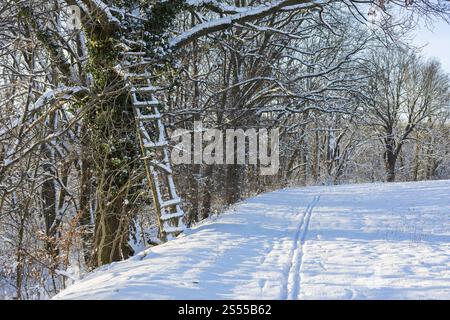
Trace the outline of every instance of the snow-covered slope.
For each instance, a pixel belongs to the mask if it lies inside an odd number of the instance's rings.
[[[146,251],[128,260],[104,267],[59,294],[56,299],[290,299],[398,299],[427,298],[450,299],[450,180],[415,183],[372,184],[286,189],[261,195],[248,200],[216,219],[204,222],[173,241]]]

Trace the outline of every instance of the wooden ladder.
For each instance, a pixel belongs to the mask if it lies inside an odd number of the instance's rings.
[[[122,67],[123,74],[129,92],[136,121],[140,145],[148,182],[153,198],[159,230],[159,238],[163,241],[167,241],[181,233],[185,227],[183,221],[184,213],[181,207],[181,200],[176,191],[169,155],[169,143],[160,110],[161,104],[154,96],[156,89],[152,84],[152,75],[149,71],[149,60],[144,52],[125,52]]]

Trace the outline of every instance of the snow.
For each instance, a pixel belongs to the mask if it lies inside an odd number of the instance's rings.
[[[233,10],[233,7],[219,5],[223,10],[227,11],[227,10],[237,11],[237,13],[200,23],[188,30],[173,38],[169,42],[169,47],[174,48],[189,42],[189,39],[194,39],[197,35],[202,35],[228,27],[235,23],[242,22],[247,22],[263,16],[272,13],[276,10],[280,11],[284,9],[288,10],[288,8],[295,10],[307,9],[323,5],[329,2],[329,0],[320,0],[308,1],[304,3],[300,3],[293,6],[289,5],[292,1],[288,0],[277,0],[266,4],[262,4],[262,5],[239,8],[239,10]],[[191,5],[199,5],[209,3],[213,5],[219,3],[214,1],[193,0],[188,3]]]
[[[201,6],[207,4],[209,4],[217,8],[225,13],[228,12],[234,12],[232,13],[241,12],[245,12],[249,9],[245,7],[241,7],[231,6],[225,3],[221,3],[220,1],[212,0],[187,0],[186,3],[187,4],[191,6]]]
[[[128,260],[105,266],[57,295],[54,299],[450,299],[450,180],[413,183],[373,184],[290,188],[260,195],[243,202],[227,212],[202,223],[172,241],[147,250]]]
[[[41,108],[50,101],[56,99],[69,100],[75,95],[80,92],[87,92],[90,90],[86,87],[80,86],[70,87],[64,86],[60,86],[55,89],[46,91],[35,103],[33,107],[29,111],[34,111]]]
[[[113,16],[111,12],[111,8],[102,1],[100,0],[93,0],[93,2],[97,8],[101,10],[106,16],[109,22],[112,22],[116,24],[120,25],[120,21],[115,17]],[[116,9],[116,12],[122,12],[122,10]]]

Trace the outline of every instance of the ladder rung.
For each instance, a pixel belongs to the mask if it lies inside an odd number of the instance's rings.
[[[146,85],[142,87],[133,87],[130,89],[131,93],[142,93],[154,92],[161,89],[160,87],[155,87]]]
[[[152,75],[149,73],[127,73],[124,75],[126,79],[148,79],[152,78]]]
[[[146,120],[150,120],[161,119],[161,114],[152,114],[150,115],[140,115],[136,118],[139,120],[145,121]]]
[[[156,143],[150,142],[148,142],[144,143],[144,147],[147,148],[154,148],[166,146],[168,145],[168,142],[166,141],[161,141]]]
[[[130,51],[126,52],[122,52],[121,54],[125,56],[144,56],[147,54],[144,52],[133,52]]]
[[[164,171],[168,174],[172,174],[173,172],[169,166],[156,162],[152,160],[150,160],[151,165],[152,165],[159,168]]]
[[[160,208],[164,208],[169,207],[175,205],[177,205],[181,203],[181,199],[180,198],[176,198],[171,200],[165,201],[163,201],[160,206],[162,207]]]
[[[164,232],[169,233],[180,233],[184,231],[184,227],[177,227],[169,226],[165,226],[163,230]]]
[[[161,215],[161,218],[159,218],[163,221],[166,221],[175,218],[179,218],[184,216],[184,212],[182,211],[177,211],[177,212],[169,214],[165,214]]]
[[[141,157],[141,160],[148,161],[150,162],[150,165],[159,167],[160,168],[165,171],[167,172],[165,173],[171,174],[173,173],[169,163],[168,163],[164,161],[158,162],[153,159],[155,158],[154,154],[149,154],[149,155]]]
[[[134,68],[141,68],[151,64],[155,62],[151,61],[144,61],[146,60],[139,62],[135,62],[131,64],[126,65],[125,67],[129,69]]]
[[[131,88],[136,88],[134,89],[149,87],[153,87],[151,83],[152,83],[152,80],[143,78],[139,79],[140,78],[133,78],[132,80],[128,79],[128,87]],[[130,91],[132,94],[136,94],[138,90],[134,90],[130,89]]]
[[[160,105],[160,102],[158,100],[140,101],[133,99],[135,101],[132,101],[133,106],[155,106]]]

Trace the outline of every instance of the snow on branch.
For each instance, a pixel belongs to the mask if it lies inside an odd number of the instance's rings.
[[[116,18],[115,18],[111,12],[110,8],[102,1],[100,0],[90,0],[91,4],[96,8],[100,10],[104,15],[108,21],[110,23],[120,25],[120,21]]]
[[[232,6],[225,3],[221,3],[220,1],[214,0],[187,0],[186,3],[190,6],[195,6],[199,7],[201,6],[206,7],[212,11],[223,14],[233,14],[245,12],[249,8]]]
[[[41,108],[45,105],[51,102],[56,101],[61,101],[61,100],[65,101],[69,100],[73,97],[81,93],[86,94],[90,90],[86,87],[81,86],[71,87],[61,86],[57,88],[46,92],[45,92],[35,103],[31,111],[37,110]]]
[[[238,8],[240,12],[220,18],[202,23],[201,23],[173,38],[170,42],[170,47],[175,49],[183,46],[198,38],[217,31],[223,30],[237,23],[243,23],[248,22],[265,17],[271,14],[282,11],[287,8],[290,8],[294,10],[300,10],[309,9],[323,5],[331,1],[329,0],[278,0],[266,5],[262,5],[255,7]],[[217,1],[198,1],[192,0],[188,2],[192,5],[213,4]]]
[[[28,154],[43,144],[57,138],[69,130],[71,126],[79,120],[77,117],[74,117],[65,128],[57,132],[51,133],[39,140],[34,142],[30,146],[26,146],[28,143],[20,144],[20,138],[16,138],[16,140],[6,153],[6,157],[0,161],[0,174],[4,174],[8,169],[12,167],[24,157],[24,155]],[[79,86],[73,87],[60,86],[58,88],[45,92],[28,111],[30,112],[34,112],[40,109],[48,103],[61,102],[67,101],[76,96],[84,95],[88,93],[89,89],[86,87]],[[43,118],[44,118],[48,115],[44,114],[28,125],[26,129],[21,132],[25,136],[29,130],[34,127],[37,123],[41,123]],[[16,122],[10,130],[21,125],[25,125],[25,122],[20,123]],[[4,134],[5,132],[0,133]]]

